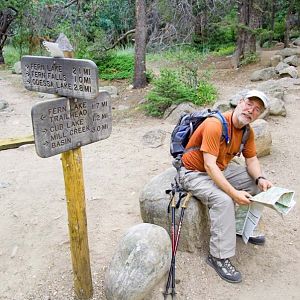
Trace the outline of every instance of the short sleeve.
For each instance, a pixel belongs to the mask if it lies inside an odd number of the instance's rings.
[[[214,118],[209,118],[202,124],[204,125],[203,132],[203,138],[202,143],[200,149],[202,152],[206,152],[215,156],[218,157],[219,153],[221,136],[222,134],[222,125],[218,119]]]

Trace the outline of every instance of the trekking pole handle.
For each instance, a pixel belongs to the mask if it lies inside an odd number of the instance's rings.
[[[176,198],[174,193],[172,196],[171,203],[171,207],[175,208],[176,206]]]
[[[188,205],[189,200],[191,199],[192,195],[189,191],[186,196],[182,205],[182,208],[186,209]]]

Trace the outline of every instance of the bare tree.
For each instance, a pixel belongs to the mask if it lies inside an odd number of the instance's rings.
[[[284,47],[289,47],[289,44],[290,28],[291,17],[294,7],[295,0],[291,0],[289,4],[288,10],[286,15],[285,24],[285,28],[284,43]]]
[[[136,19],[135,42],[135,64],[134,73],[133,88],[142,88],[147,85],[146,74],[146,35],[147,31],[146,26],[146,0],[136,0]]]
[[[3,49],[4,45],[6,40],[9,35],[9,27],[12,22],[16,17],[17,15],[17,11],[16,9],[12,7],[9,7],[2,10],[0,10],[0,64],[4,64]]]

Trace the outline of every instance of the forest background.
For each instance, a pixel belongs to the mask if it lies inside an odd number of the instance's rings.
[[[0,2],[0,64],[10,67],[24,55],[45,55],[42,40],[55,41],[61,31],[67,36],[73,45],[76,58],[90,59],[96,63],[99,69],[100,78],[104,80],[126,79],[133,83],[134,88],[144,88],[152,79],[153,89],[149,93],[144,107],[147,114],[154,116],[162,116],[165,110],[173,103],[177,104],[188,100],[198,105],[214,101],[216,97],[216,90],[209,81],[211,69],[201,66],[207,54],[220,55],[232,55],[232,67],[237,68],[256,61],[258,57],[256,51],[258,47],[271,47],[279,41],[289,48],[289,42],[300,35],[300,0],[243,0],[239,1],[225,0],[158,0],[151,1],[141,0],[118,0],[114,1],[104,0],[71,1],[49,0],[5,0]],[[146,69],[147,61],[172,62],[160,69],[157,75]]]

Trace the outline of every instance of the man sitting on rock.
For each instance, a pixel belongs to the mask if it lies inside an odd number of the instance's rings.
[[[250,205],[250,197],[271,187],[272,183],[264,177],[257,157],[253,130],[250,126],[250,133],[242,151],[245,161],[245,166],[229,163],[239,151],[242,139],[244,126],[256,120],[269,106],[269,101],[265,93],[255,90],[250,90],[238,103],[234,111],[228,111],[223,114],[227,122],[230,142],[226,143],[222,135],[222,124],[217,118],[211,117],[206,119],[196,130],[188,142],[186,149],[193,148],[182,156],[182,162],[183,166],[180,170],[180,181],[183,187],[208,206],[211,224],[210,251],[206,262],[214,268],[221,278],[232,283],[241,282],[242,278],[241,274],[232,264],[228,258],[235,256],[236,240],[235,213],[235,204],[242,205]],[[250,243],[262,245],[266,238],[262,235],[249,238]]]

